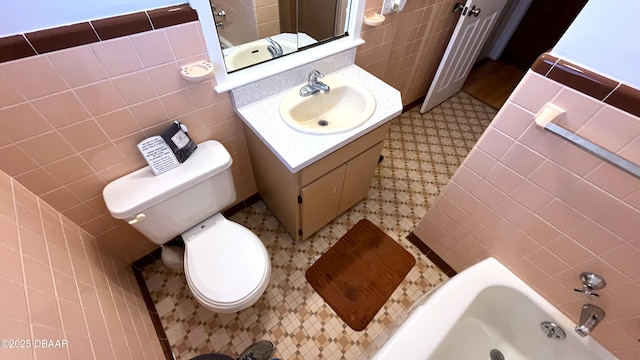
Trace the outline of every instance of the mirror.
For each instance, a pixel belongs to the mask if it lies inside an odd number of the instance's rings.
[[[209,0],[213,17],[223,54],[225,66],[228,73],[293,53],[301,49],[345,35],[348,23],[347,18],[350,0],[258,0],[248,1],[226,0]]]
[[[228,91],[268,77],[354,48],[364,43],[360,37],[360,33],[366,0],[337,0],[346,2],[348,6],[344,11],[344,25],[345,30],[343,37],[335,37],[330,41],[320,41],[314,44],[301,47],[297,50],[285,56],[280,56],[264,62],[233,71],[227,72],[223,51],[214,20],[213,14],[209,0],[189,0],[190,6],[197,11],[202,33],[211,62],[214,66],[215,80],[215,90],[220,93]],[[258,1],[271,1],[269,0],[254,0]]]

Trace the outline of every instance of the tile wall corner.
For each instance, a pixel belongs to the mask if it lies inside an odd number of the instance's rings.
[[[0,306],[0,319],[4,325],[0,331],[3,339],[48,339],[61,341],[61,347],[49,348],[31,346],[24,348],[2,349],[3,357],[24,359],[45,358],[68,359],[89,358],[140,358],[165,359],[129,265],[113,254],[101,248],[95,238],[69,220],[4,172],[0,171],[0,195],[3,205],[0,211],[0,224],[3,236],[0,242],[0,282],[3,288],[2,306]]]
[[[629,301],[640,293],[640,276],[636,264],[640,263],[640,206],[636,200],[640,195],[640,180],[581,149],[536,126],[532,120],[540,108],[547,102],[558,103],[568,111],[562,125],[615,153],[634,161],[640,136],[640,118],[626,107],[625,112],[594,96],[612,92],[616,86],[597,78],[599,85],[592,87],[583,81],[577,86],[589,90],[585,93],[531,70],[518,86],[416,229],[416,235],[458,272],[488,256],[496,257],[570,318],[577,322],[579,302],[572,289],[579,284],[578,273],[585,271],[593,271],[605,277],[609,286],[603,294],[603,306],[608,313],[607,326],[594,333],[594,337],[613,353],[623,359],[635,358],[640,352],[638,348],[640,309]],[[545,63],[539,66],[550,73],[555,62],[545,58]],[[609,84],[607,90],[603,90],[602,84]]]

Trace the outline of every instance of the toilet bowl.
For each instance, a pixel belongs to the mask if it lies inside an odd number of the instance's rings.
[[[254,304],[265,291],[270,277],[271,269],[269,254],[260,239],[248,229],[224,218],[220,211],[234,203],[236,195],[231,170],[232,158],[226,149],[217,141],[210,140],[199,144],[196,150],[186,161],[176,168],[156,176],[148,166],[113,181],[103,189],[103,198],[112,216],[126,221],[152,242],[162,245],[181,234],[185,244],[184,267],[187,283],[195,299],[205,307],[216,312],[237,312]]]
[[[267,250],[258,237],[245,227],[226,219],[223,215],[218,213],[192,228],[182,235],[185,245],[184,267],[187,283],[195,299],[202,305],[212,311],[223,313],[231,313],[239,311],[253,305],[260,297],[267,287],[270,276],[270,259]]]

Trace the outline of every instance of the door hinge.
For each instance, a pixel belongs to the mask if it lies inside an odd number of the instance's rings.
[[[299,228],[298,233],[301,237],[302,236],[302,232],[303,233],[301,228],[300,230]]]
[[[298,204],[301,204],[302,202],[302,197],[299,195],[297,199]]]

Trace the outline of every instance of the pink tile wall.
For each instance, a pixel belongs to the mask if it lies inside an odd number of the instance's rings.
[[[259,38],[276,35],[282,32],[280,29],[280,22],[279,5],[277,0],[256,0],[255,2],[258,33]]]
[[[123,222],[111,218],[101,197],[102,188],[110,181],[146,165],[136,147],[138,142],[163,130],[172,119],[179,118],[189,126],[191,136],[197,143],[211,138],[221,141],[231,153],[234,160],[232,169],[239,201],[255,193],[256,189],[240,119],[235,115],[229,95],[215,93],[212,81],[191,84],[179,76],[179,66],[207,57],[198,23],[193,22],[0,64],[0,168],[127,261],[134,261],[156,247]]]
[[[0,285],[3,289],[0,301],[0,339],[28,339],[32,344],[23,348],[0,348],[0,359],[165,359],[135,279],[128,264],[101,246],[95,238],[79,227],[5,173],[0,171]],[[55,348],[36,347],[33,340],[67,340],[67,346]]]
[[[420,1],[408,1],[402,12],[385,15],[385,21],[381,26],[373,27],[363,24],[361,35],[365,41],[364,45],[358,47],[356,58],[356,64],[401,91],[404,106],[424,96],[428,90],[428,86],[433,78],[458,19],[456,16],[451,16],[451,10],[456,2],[452,0],[422,0]],[[365,14],[375,12],[376,8],[382,5],[383,0],[366,0]]]
[[[223,20],[224,26],[218,29],[219,33],[225,38],[233,44],[243,44],[260,38],[259,33],[258,20],[256,16],[256,6],[259,2],[263,4],[267,1],[261,0],[256,1],[252,0],[219,0],[215,2],[217,11],[224,10],[226,13],[225,20]]]
[[[640,119],[529,71],[415,230],[415,234],[458,272],[488,256],[496,257],[516,273],[574,321],[578,320],[582,297],[572,289],[579,286],[579,272],[592,271],[604,276],[608,284],[596,301],[608,313],[606,318],[593,335],[621,359],[638,359],[640,355],[640,249],[640,179],[616,168],[535,125],[533,116],[548,101],[566,108],[567,115],[559,124],[630,160],[640,157],[636,144],[640,141]]]

